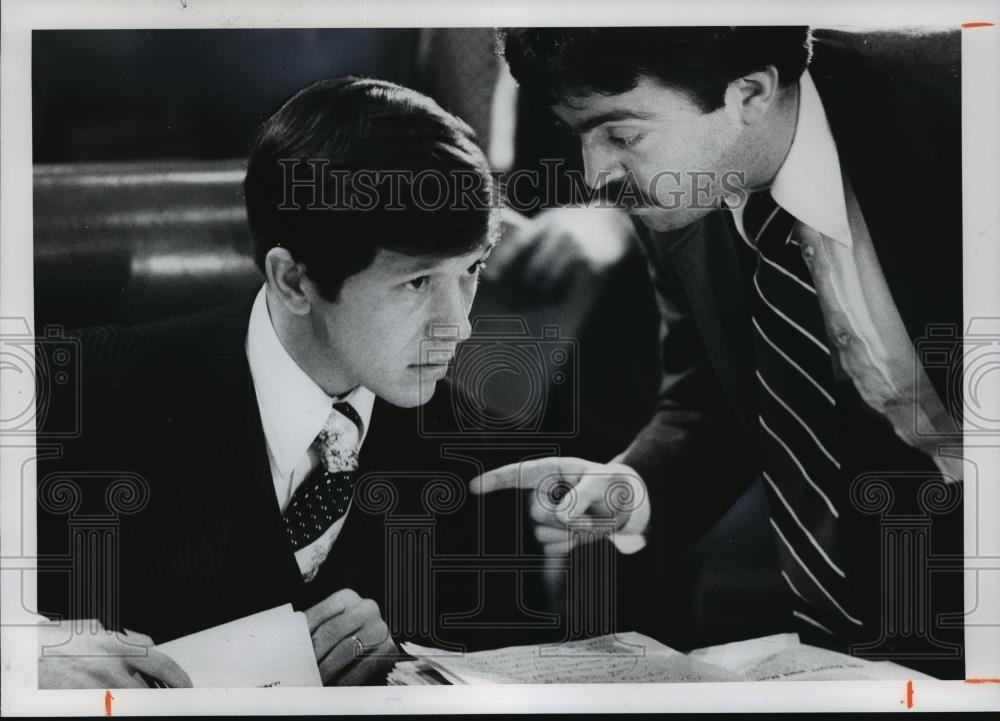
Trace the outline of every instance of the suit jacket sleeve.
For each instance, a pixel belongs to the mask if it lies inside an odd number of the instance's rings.
[[[642,234],[642,242],[661,318],[661,383],[654,415],[619,459],[639,472],[646,485],[651,506],[651,519],[646,536],[653,553],[662,561],[695,541],[727,510],[749,484],[755,464],[753,453],[740,429],[734,409],[723,392],[687,303],[677,274],[660,255],[647,234]]]
[[[85,537],[106,522],[111,533],[120,532],[120,523],[110,521],[106,494],[118,476],[137,494],[135,468],[116,449],[129,447],[136,427],[125,424],[112,426],[111,420],[124,413],[122,399],[136,393],[127,370],[139,367],[145,362],[145,344],[138,334],[110,326],[69,333],[62,341],[76,360],[71,386],[79,390],[79,395],[62,392],[45,393],[46,388],[59,389],[52,375],[55,369],[44,363],[40,363],[38,403],[38,444],[51,450],[40,454],[38,465],[38,504],[37,514],[38,546],[41,562],[38,575],[39,612],[50,617],[98,618],[106,626],[117,626],[109,607],[119,600],[120,586],[109,596],[96,593],[76,594],[72,589],[80,583],[83,566],[72,553],[74,528]],[[115,366],[121,371],[115,375],[107,362],[109,358],[121,359]],[[53,437],[54,431],[72,429],[72,435]],[[60,561],[72,563],[68,570],[59,571]]]

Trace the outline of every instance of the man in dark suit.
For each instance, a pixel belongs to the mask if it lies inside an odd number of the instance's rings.
[[[488,165],[468,126],[419,93],[382,81],[343,77],[316,83],[297,93],[263,124],[251,152],[244,186],[257,263],[267,280],[256,296],[222,309],[141,326],[90,329],[78,335],[82,373],[81,434],[39,465],[39,551],[53,559],[70,559],[69,573],[39,572],[40,609],[54,618],[91,619],[108,633],[69,638],[93,657],[42,656],[39,683],[44,687],[109,687],[144,685],[139,674],[177,686],[188,682],[184,672],[151,645],[287,603],[305,612],[323,682],[353,685],[378,678],[397,651],[386,618],[424,618],[429,611],[410,607],[421,598],[412,588],[385,599],[390,578],[407,574],[406,558],[386,553],[387,512],[452,511],[465,487],[445,488],[455,471],[432,444],[421,444],[415,408],[432,398],[460,342],[469,336],[469,313],[481,270],[499,229]],[[39,429],[64,421],[57,403]],[[386,483],[384,477],[427,477],[425,483]],[[440,533],[435,547],[446,549],[455,528]],[[54,643],[64,627],[52,627],[42,637]],[[447,410],[447,397],[440,394],[434,408]]]
[[[926,369],[917,351],[931,324],[962,328],[959,32],[853,34],[777,28],[639,28],[521,29],[502,32],[510,70],[526,90],[541,95],[581,142],[587,184],[623,201],[645,225],[642,241],[662,318],[662,383],[655,415],[625,452],[608,464],[558,457],[497,469],[472,482],[476,492],[561,482],[574,487],[554,513],[535,506],[536,536],[554,553],[564,553],[578,542],[571,528],[612,517],[623,575],[643,585],[622,584],[623,605],[646,604],[648,628],[668,628],[668,620],[655,618],[657,593],[646,592],[652,581],[673,592],[661,571],[671,557],[706,531],[757,475],[763,480],[785,597],[792,608],[789,625],[807,640],[875,658],[888,658],[947,677],[962,677],[961,572],[929,574],[928,554],[961,554],[961,462],[941,446],[961,442],[954,384]],[[906,560],[899,556],[893,530],[907,517],[922,529],[904,543],[931,544]],[[941,620],[944,611],[954,614],[950,631]]]

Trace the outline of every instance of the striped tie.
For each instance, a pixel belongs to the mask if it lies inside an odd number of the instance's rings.
[[[840,639],[852,637],[862,623],[847,608],[848,581],[837,540],[839,511],[846,507],[843,479],[840,474],[831,353],[815,288],[798,243],[792,238],[796,220],[764,190],[751,195],[744,211],[744,226],[756,257],[753,316],[757,384],[760,404],[759,422],[762,474],[769,500],[770,520],[779,554],[782,576],[794,595],[793,614],[804,631],[821,631]]]

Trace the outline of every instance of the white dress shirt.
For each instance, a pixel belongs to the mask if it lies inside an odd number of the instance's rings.
[[[368,430],[375,395],[360,385],[342,397],[332,398],[306,374],[283,346],[275,331],[267,306],[266,285],[258,293],[251,311],[246,342],[246,350],[265,437],[271,474],[279,507],[284,512],[297,488],[319,464],[319,458],[311,446],[327,419],[335,401],[348,401],[362,419],[361,439],[362,443]],[[298,559],[304,575],[310,578],[330,550],[350,511],[348,506],[348,511],[332,525],[306,561]]]
[[[814,283],[833,353],[835,377],[849,377],[865,402],[888,420],[901,440],[930,456],[948,481],[962,479],[961,461],[938,452],[947,435],[959,432],[956,424],[946,410],[917,357],[883,273],[858,202],[841,167],[836,146],[820,97],[807,70],[799,80],[799,107],[794,137],[789,152],[771,184],[771,193],[777,203],[797,219],[791,238],[799,246]],[[746,242],[741,206],[733,210],[736,228]]]

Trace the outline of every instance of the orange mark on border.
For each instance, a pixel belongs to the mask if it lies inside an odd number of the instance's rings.
[[[913,686],[912,681],[907,681],[907,690],[906,705],[908,709],[913,708]]]
[[[967,29],[969,28],[986,27],[990,27],[995,24],[991,22],[967,22],[969,23],[964,23],[960,26]]]
[[[104,700],[105,714],[107,716],[112,716],[112,703],[113,697],[109,689],[105,694]]]
[[[965,679],[965,683],[971,684],[990,683],[995,683],[1000,684],[1000,678],[973,678],[969,679]]]

